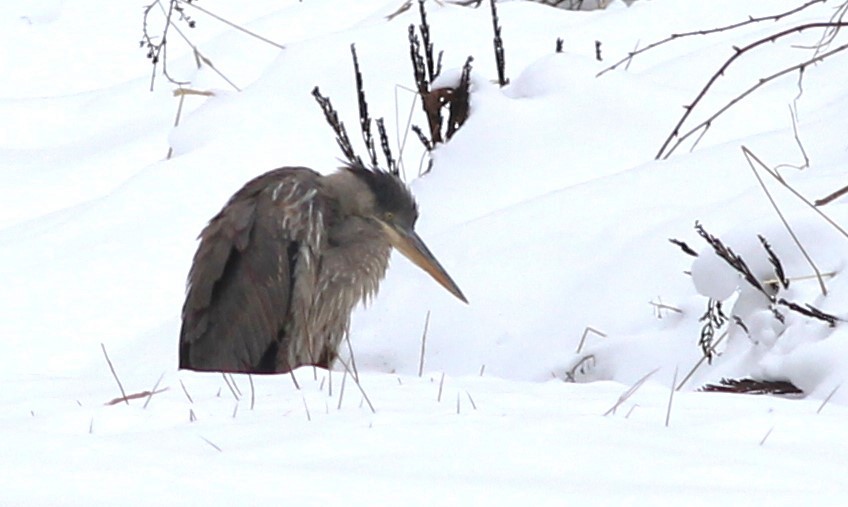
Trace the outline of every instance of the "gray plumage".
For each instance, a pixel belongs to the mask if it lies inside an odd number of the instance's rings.
[[[375,295],[386,271],[393,245],[464,302],[462,293],[412,229],[418,216],[416,203],[405,185],[392,173],[350,165],[327,177],[304,167],[288,167],[271,171],[248,182],[203,229],[189,275],[180,336],[180,368],[211,371],[266,373],[285,372],[302,365],[329,367],[337,356],[339,345],[347,332],[352,309]]]

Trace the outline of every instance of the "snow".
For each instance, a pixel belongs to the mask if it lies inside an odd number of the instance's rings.
[[[627,68],[595,76],[629,51],[677,32],[715,27],[794,8],[792,0],[615,1],[605,10],[572,12],[523,1],[499,3],[510,85],[497,87],[489,9],[426,2],[434,44],[445,51],[441,85],[457,82],[461,65],[472,54],[471,115],[454,137],[432,153],[433,171],[419,178],[423,149],[407,129],[407,117],[424,126],[408,59],[407,26],[418,23],[417,6],[386,20],[404,4],[401,0],[198,2],[200,6],[286,47],[282,51],[186,6],[197,28],[180,27],[203,55],[240,88],[237,92],[206,65],[197,70],[192,50],[171,33],[168,73],[213,96],[186,95],[179,126],[173,127],[179,100],[160,70],[153,88],[140,40],[143,9],[103,0],[6,2],[0,14],[3,80],[0,84],[0,333],[1,337],[0,503],[11,505],[335,504],[744,505],[836,505],[845,499],[848,346],[845,267],[847,239],[763,170],[759,173],[828,287],[824,296],[807,260],[781,222],[741,151],[743,145],[772,167],[803,162],[788,107],[797,107],[797,130],[810,167],[778,169],[788,184],[812,201],[843,187],[848,100],[839,55],[806,70],[800,96],[796,74],[771,82],[718,118],[698,144],[684,143],[668,160],[653,160],[665,137],[710,76],[738,47],[798,22],[830,18],[832,5],[815,5],[790,19],[677,40],[638,55]],[[376,300],[354,313],[351,334],[360,387],[338,365],[332,373],[303,367],[290,376],[233,376],[232,392],[220,375],[176,370],[177,343],[185,280],[201,227],[246,180],[283,165],[306,165],[330,173],[341,154],[310,93],[314,85],[331,98],[359,147],[350,43],[356,44],[371,114],[383,116],[422,213],[416,228],[471,302],[464,306],[403,257],[396,255]],[[694,111],[688,129],[763,77],[809,56],[821,33],[806,33],[765,47],[735,63]],[[758,234],[770,243],[792,283],[777,296],[836,316],[835,327],[779,306],[785,321],[776,321],[768,299],[727,266],[694,231],[696,221],[741,257],[761,281],[775,276]],[[711,364],[699,367],[669,404],[670,389],[702,359],[698,343],[708,297],[723,301],[727,335]],[[697,392],[697,388],[725,377],[791,381],[806,393],[799,399]],[[152,397],[105,405],[120,395],[101,343],[128,394],[165,388]],[[844,197],[819,208],[842,227],[848,222]],[[657,370],[610,415],[603,416],[633,384]],[[667,241],[680,238],[700,254],[694,259]],[[418,375],[424,323],[428,321],[422,374]],[[150,27],[161,30],[161,17],[153,10]],[[601,41],[603,62],[595,61],[595,40]],[[564,53],[553,53],[557,37],[564,38]]]

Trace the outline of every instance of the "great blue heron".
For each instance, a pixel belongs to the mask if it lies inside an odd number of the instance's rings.
[[[182,312],[179,368],[210,371],[265,373],[286,372],[302,365],[331,366],[348,326],[354,305],[375,295],[387,268],[393,246],[466,304],[465,296],[413,230],[418,214],[414,197],[396,175],[379,169],[369,169],[359,165],[349,165],[326,177],[306,167],[286,167],[270,171],[246,183],[203,230],[188,278],[187,293]]]

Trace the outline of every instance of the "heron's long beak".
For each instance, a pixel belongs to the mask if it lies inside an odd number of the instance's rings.
[[[391,244],[395,248],[416,265],[426,272],[442,286],[459,299],[467,304],[468,302],[462,292],[417,234],[411,230],[405,230],[380,221],[388,236]]]

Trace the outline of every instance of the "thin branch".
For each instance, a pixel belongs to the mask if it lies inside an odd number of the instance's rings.
[[[706,95],[711,88],[726,72],[729,67],[742,55],[762,45],[775,42],[779,39],[811,29],[837,26],[837,24],[830,23],[816,22],[793,27],[760,39],[740,48],[734,46],[734,53],[711,77],[693,101],[685,107],[684,113],[667,138],[656,155],[655,159],[667,159],[684,140],[696,133],[708,128],[718,116],[765,84],[784,75],[822,61],[827,58],[848,48],[848,43],[833,50],[819,54],[798,64],[783,69],[765,78],[760,78],[758,82],[733,99],[711,116],[683,135],[680,135],[680,130],[693,111]],[[848,26],[848,23],[838,23],[838,26]],[[675,144],[671,144],[676,139]]]
[[[615,404],[607,411],[602,415],[608,416],[614,413],[618,407],[626,401],[653,375],[661,368],[656,368],[645,375],[638,380],[629,388],[625,392],[621,394]]]
[[[160,376],[148,395],[147,399],[143,405],[142,409],[146,409],[148,405],[152,399],[153,395],[157,393],[157,388],[161,382],[161,381],[164,377],[165,373],[164,371]]]
[[[105,347],[105,344],[101,343],[101,347],[108,365],[113,376],[118,386],[122,396],[123,401],[129,406],[129,402],[126,393],[119,378],[109,357]]]
[[[598,73],[595,77],[599,77],[607,72],[615,69],[626,62],[628,68],[634,57],[649,50],[672,41],[690,36],[705,35],[732,30],[750,24],[757,23],[763,21],[778,21],[783,18],[801,11],[817,3],[823,3],[828,0],[810,0],[804,4],[782,13],[774,15],[758,17],[751,17],[749,16],[747,20],[716,28],[689,32],[672,34],[664,39],[652,43],[640,49],[629,52],[626,56],[611,66]]]
[[[272,41],[245,28],[227,20],[199,6],[194,2],[180,0],[180,3],[184,5],[188,5],[227,25],[233,28],[259,40],[280,49],[285,49],[285,46]]]
[[[820,271],[803,246],[779,208],[756,168],[753,161],[755,161],[768,172],[774,176],[776,174],[771,170],[744,145],[741,148],[750,167],[771,204],[784,226],[803,255],[816,274],[823,295],[826,296],[828,292]],[[787,186],[781,177],[779,181],[783,182],[785,187]]]
[[[234,397],[234,398],[237,402],[239,400],[239,396],[227,377],[226,373],[222,372],[222,376],[227,386],[231,392]]]
[[[670,422],[670,417],[675,389],[674,388],[677,382],[678,371],[678,367],[676,365],[675,369],[673,379],[671,386],[667,408],[665,423],[665,427],[668,427]]]
[[[423,371],[425,355],[425,348],[428,328],[430,316],[430,312],[428,309],[425,319],[424,327],[422,335],[418,374],[420,378],[423,374]]]
[[[580,354],[584,346],[589,333],[591,332],[603,338],[607,338],[607,334],[604,333],[590,326],[586,326],[582,335],[579,343],[575,352],[575,354]]]

